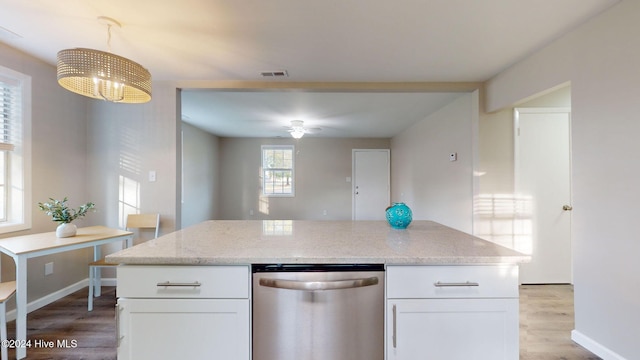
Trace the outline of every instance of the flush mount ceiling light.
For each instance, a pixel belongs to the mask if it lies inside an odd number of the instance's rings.
[[[122,27],[119,22],[111,18],[100,16],[97,20],[107,25],[107,43],[109,52],[83,48],[66,49],[58,52],[57,57],[57,75],[58,83],[64,88],[75,93],[89,97],[113,102],[126,103],[144,103],[151,100],[151,76],[148,70],[136,62],[110,52],[111,26]]]

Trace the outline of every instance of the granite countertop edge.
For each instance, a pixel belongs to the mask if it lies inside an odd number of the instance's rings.
[[[216,258],[194,257],[138,257],[110,255],[106,258],[108,263],[128,265],[186,265],[207,266],[269,264],[374,264],[397,265],[484,265],[507,264],[516,264],[530,261],[530,256],[500,256],[478,257],[467,256],[449,257],[394,258],[374,258],[360,257],[338,258],[318,258],[314,257],[278,258],[243,257],[226,257]]]
[[[307,221],[291,220],[273,223],[257,220],[210,220],[142,243],[107,256],[106,261],[113,264],[148,265],[239,265],[262,264],[344,264],[450,265],[516,264],[530,261],[530,256],[432,221],[422,220],[413,222],[406,231],[390,229],[386,221]],[[279,232],[284,225],[285,232]]]

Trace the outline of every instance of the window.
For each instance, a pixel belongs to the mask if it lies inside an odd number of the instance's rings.
[[[262,146],[262,193],[266,196],[294,196],[294,146],[290,145],[284,146],[265,146]]]
[[[127,216],[130,214],[136,214],[140,213],[140,182],[136,181],[131,178],[121,175],[119,177],[119,226],[125,229]]]
[[[29,229],[31,225],[31,195],[30,186],[31,172],[30,139],[31,121],[30,117],[31,77],[0,66],[0,233]]]

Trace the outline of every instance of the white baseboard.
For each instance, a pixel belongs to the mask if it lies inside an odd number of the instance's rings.
[[[605,360],[626,360],[625,358],[607,348],[576,330],[572,330],[571,335],[572,340],[596,355],[600,357]]]
[[[45,306],[88,286],[88,279],[85,279],[52,293],[30,302],[27,305],[27,313],[29,313]],[[116,278],[102,278],[101,282],[103,286],[116,286]],[[15,313],[15,309],[7,312],[7,321],[15,320],[16,315]]]

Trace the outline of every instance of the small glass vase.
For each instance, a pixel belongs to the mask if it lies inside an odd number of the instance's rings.
[[[397,203],[394,203],[386,209],[386,218],[391,227],[395,229],[406,229],[412,220],[412,210],[405,204],[401,202]]]
[[[61,223],[56,229],[56,237],[61,238],[72,237],[76,235],[77,229],[76,225],[71,223]]]

